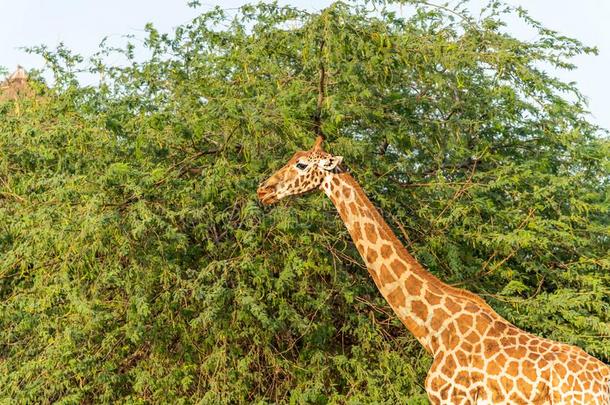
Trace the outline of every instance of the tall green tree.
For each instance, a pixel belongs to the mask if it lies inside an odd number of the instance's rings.
[[[430,359],[393,315],[371,281],[330,202],[320,195],[285,202],[272,209],[261,208],[256,199],[255,186],[296,150],[309,147],[317,131],[326,135],[330,152],[343,155],[357,179],[419,260],[441,279],[480,294],[502,315],[522,328],[553,339],[577,345],[606,362],[610,361],[610,195],[608,191],[610,142],[605,132],[588,121],[585,101],[577,89],[548,73],[556,68],[572,68],[570,57],[596,51],[541,25],[525,12],[493,0],[476,19],[461,8],[440,7],[417,1],[336,2],[318,13],[270,4],[248,5],[236,11],[213,9],[166,35],[149,25],[141,50],[131,43],[119,49],[103,44],[98,54],[86,60],[66,49],[33,48],[46,59],[53,85],[34,75],[30,83],[38,95],[0,103],[0,399],[19,402],[232,403],[427,402],[422,385]],[[529,43],[508,35],[504,21],[513,13],[539,34]],[[101,77],[99,86],[79,85],[79,74],[85,70]]]

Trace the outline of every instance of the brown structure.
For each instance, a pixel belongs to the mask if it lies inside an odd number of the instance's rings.
[[[6,80],[0,83],[0,101],[13,100],[23,96],[27,96],[31,94],[31,89],[27,83],[28,77],[27,73],[23,67],[18,66],[15,72],[8,76]]]
[[[483,299],[473,293],[447,285],[428,272],[407,251],[353,178],[340,165],[342,158],[325,152],[322,148],[322,138],[318,137],[312,150],[297,152],[286,164],[259,187],[257,193],[262,203],[271,204],[287,196],[320,189],[332,200],[347,228],[377,287],[403,323],[434,358],[425,383],[425,388],[433,404],[610,404],[610,367],[576,347],[535,336],[516,327],[496,313]]]

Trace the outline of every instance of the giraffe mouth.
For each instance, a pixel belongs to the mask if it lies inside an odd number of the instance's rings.
[[[269,205],[273,204],[278,201],[278,200],[274,191],[268,188],[264,187],[259,187],[257,191],[257,194],[260,201],[265,205]]]

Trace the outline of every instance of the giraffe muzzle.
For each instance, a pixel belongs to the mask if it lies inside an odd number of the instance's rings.
[[[270,187],[263,184],[257,190],[257,194],[259,199],[263,204],[268,205],[275,203],[277,200],[275,193],[275,187]]]

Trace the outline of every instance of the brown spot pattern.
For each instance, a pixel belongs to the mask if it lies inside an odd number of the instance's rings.
[[[366,223],[364,229],[366,237],[370,243],[375,244],[377,240],[377,232],[375,226],[369,223]]]

